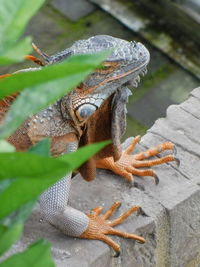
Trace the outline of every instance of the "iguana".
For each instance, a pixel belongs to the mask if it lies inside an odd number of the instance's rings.
[[[94,53],[109,49],[113,49],[112,53],[103,64],[104,68],[97,69],[72,91],[54,104],[32,116],[13,134],[7,140],[16,147],[17,151],[24,151],[34,144],[46,137],[51,137],[51,154],[55,156],[76,151],[78,147],[91,143],[111,139],[112,143],[81,166],[78,170],[85,180],[90,181],[96,177],[96,168],[108,169],[130,181],[134,180],[132,175],[143,176],[153,176],[158,183],[158,178],[152,169],[139,169],[143,167],[148,167],[176,160],[174,154],[151,160],[145,160],[165,150],[173,150],[174,144],[170,142],[161,144],[144,152],[132,155],[133,150],[140,139],[139,136],[135,137],[130,146],[123,152],[121,148],[120,139],[124,132],[126,125],[126,103],[131,92],[128,87],[137,87],[141,75],[146,74],[146,67],[150,59],[149,51],[140,42],[131,42],[105,35],[98,35],[85,40],[79,40],[69,48],[50,57],[34,46],[35,50],[43,57],[43,61],[29,54],[26,58],[31,60],[42,66],[57,63],[75,54]],[[102,214],[102,207],[94,208],[90,214],[86,214],[69,206],[68,201],[71,182],[71,174],[69,174],[44,192],[40,198],[41,212],[46,220],[65,234],[70,236],[104,241],[109,245],[119,254],[120,246],[110,238],[108,234],[134,239],[142,243],[145,242],[144,238],[112,228],[120,224],[134,212],[141,208],[135,205],[116,219],[110,221],[110,217],[121,204],[117,201],[106,213]],[[16,96],[5,98],[0,104],[2,121],[6,111]]]

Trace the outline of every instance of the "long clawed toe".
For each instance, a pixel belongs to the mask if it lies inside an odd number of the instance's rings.
[[[139,154],[134,155],[135,160],[144,160],[157,155],[164,151],[169,150],[174,150],[175,145],[174,144],[170,142],[165,142],[167,143],[160,144],[143,152],[137,153]]]
[[[134,150],[137,144],[140,142],[141,136],[137,135],[139,136],[137,136],[134,138],[133,139],[130,145],[128,146],[124,152],[126,154],[130,155]]]
[[[154,178],[156,184],[160,183],[158,177],[155,172],[155,171],[150,168],[153,166],[160,165],[168,162],[175,161],[179,167],[181,161],[175,156],[176,151],[175,146],[172,142],[166,142],[162,144],[158,145],[143,152],[140,152],[136,154],[133,154],[134,149],[140,140],[140,136],[136,136],[132,141],[130,145],[123,151],[121,156],[118,161],[114,161],[112,157],[101,159],[96,162],[96,166],[100,168],[112,170],[115,173],[125,178],[125,179],[133,184],[134,178],[133,176],[135,175],[140,177],[149,176]],[[172,150],[172,154],[152,159],[149,158],[157,156],[162,152],[167,150]]]
[[[175,146],[173,143],[169,142],[164,143],[149,149],[143,152],[141,152],[135,155],[131,155],[133,152],[137,143],[139,143],[140,137],[141,136],[138,136],[134,138],[132,142],[124,152],[123,156],[127,157],[129,154],[130,160],[129,167],[125,167],[127,172],[141,177],[144,176],[153,176],[157,185],[159,182],[158,176],[156,174],[152,169],[145,169],[141,170],[137,168],[150,167],[157,165],[160,165],[168,162],[175,161],[178,167],[180,165],[180,161],[176,156],[177,151]],[[151,160],[149,158],[157,155],[166,150],[172,150],[173,154],[165,156],[155,159]],[[127,163],[128,159],[126,159]]]
[[[141,243],[145,243],[145,239],[139,236],[132,234],[113,228],[113,227],[118,225],[124,222],[132,213],[137,212],[143,214],[140,207],[138,206],[134,206],[117,218],[112,220],[109,219],[121,205],[121,203],[119,202],[115,202],[108,211],[103,214],[101,214],[103,209],[103,207],[98,207],[94,209],[93,209],[91,213],[86,215],[89,217],[89,225],[85,232],[80,236],[81,238],[94,239],[103,241],[113,248],[116,252],[116,256],[118,256],[120,252],[120,246],[114,241],[109,237],[107,236],[108,234],[113,235],[115,235],[126,238],[133,239]]]

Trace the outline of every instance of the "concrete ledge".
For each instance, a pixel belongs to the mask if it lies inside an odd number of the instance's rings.
[[[26,224],[24,235],[21,241],[12,248],[11,253],[21,250],[36,239],[45,238],[52,242],[52,250],[56,264],[60,267],[64,266],[105,267],[111,266],[136,267],[195,267],[200,266],[200,177],[199,170],[200,160],[200,88],[196,88],[191,94],[190,98],[182,104],[168,107],[166,118],[157,120],[153,126],[142,139],[141,143],[137,148],[137,152],[165,141],[171,141],[175,143],[177,148],[177,156],[182,160],[179,169],[174,162],[160,166],[154,167],[160,179],[160,183],[156,186],[152,178],[148,177],[135,179],[135,187],[133,187],[123,179],[106,170],[99,170],[98,175],[94,182],[88,183],[78,176],[73,179],[70,203],[73,207],[86,211],[99,205],[103,205],[107,209],[115,200],[120,200],[123,204],[115,216],[117,216],[133,205],[140,205],[148,216],[134,215],[118,228],[141,235],[148,241],[143,245],[131,240],[125,240],[121,238],[113,237],[122,246],[122,252],[120,258],[114,258],[112,250],[105,244],[99,241],[81,240],[67,237],[46,223],[40,220],[40,214],[37,207]],[[131,137],[125,142],[124,147],[130,143]]]

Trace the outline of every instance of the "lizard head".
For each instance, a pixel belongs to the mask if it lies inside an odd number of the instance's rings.
[[[49,57],[49,64],[62,60],[70,55],[77,54],[91,54],[107,50],[108,49],[112,49],[112,53],[103,63],[104,68],[97,69],[91,74],[74,90],[67,96],[63,98],[64,112],[66,111],[66,106],[72,106],[74,120],[76,120],[76,124],[84,122],[88,118],[102,105],[102,103],[118,90],[122,90],[129,85],[132,87],[137,87],[140,80],[140,75],[144,75],[146,72],[146,67],[149,61],[150,57],[149,53],[145,46],[138,42],[131,42],[110,36],[104,35],[98,35],[85,40],[81,40],[76,42],[69,48],[53,56]]]

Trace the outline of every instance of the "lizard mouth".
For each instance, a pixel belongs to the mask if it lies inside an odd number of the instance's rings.
[[[146,67],[148,63],[149,62],[145,62],[141,67],[141,65],[135,68],[121,74],[116,75],[108,78],[99,83],[99,84],[89,88],[84,86],[83,83],[79,86],[76,88],[79,89],[84,90],[85,93],[90,94],[94,92],[97,89],[104,85],[113,81],[122,79],[130,75],[133,75],[134,73],[134,78],[130,78],[130,80],[126,81],[121,85],[130,85],[134,87],[137,87],[140,81],[140,75],[144,76],[147,72],[147,68]]]

